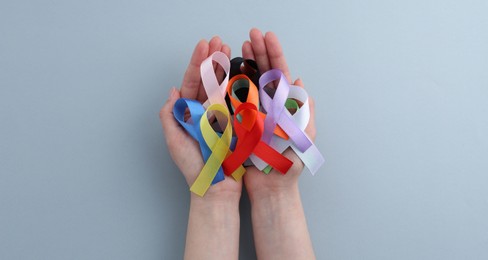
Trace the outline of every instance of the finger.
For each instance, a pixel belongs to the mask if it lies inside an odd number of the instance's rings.
[[[181,89],[181,97],[192,99],[196,99],[198,94],[199,89],[201,85],[200,72],[200,66],[203,60],[208,57],[209,45],[206,40],[201,40],[196,46],[192,55],[190,62],[186,71],[184,77]]]
[[[253,28],[250,32],[250,36],[252,49],[255,56],[256,61],[258,65],[258,67],[261,72],[265,72],[269,70],[270,69],[270,65],[268,56],[267,49],[264,38],[262,32],[255,28]]]
[[[209,45],[209,51],[208,56],[212,55],[214,52],[221,51],[222,45],[222,41],[219,36],[215,36],[210,40]],[[213,62],[214,71],[216,71],[216,69],[220,66],[215,62]]]
[[[166,137],[174,136],[181,131],[181,129],[178,123],[175,119],[173,113],[173,107],[175,103],[180,97],[180,93],[177,89],[173,87],[171,90],[170,95],[168,99],[160,111],[159,115],[163,128]]]
[[[252,48],[251,42],[249,41],[245,41],[242,46],[242,57],[245,59],[250,59],[255,60],[255,57]]]
[[[310,117],[310,119],[305,131],[312,141],[315,139],[316,135],[315,115],[315,102],[313,98],[309,96]]]
[[[222,46],[222,41],[219,36],[215,36],[210,40],[209,45],[209,51],[208,56],[209,56],[215,52],[218,51],[220,51]]]
[[[229,46],[227,44],[223,44],[221,49],[221,53],[222,52],[230,59],[231,54],[231,50]]]
[[[265,42],[267,50],[267,53],[269,60],[271,68],[275,69],[279,69],[283,72],[287,79],[289,83],[291,82],[291,78],[289,70],[282,49],[281,44],[280,44],[278,39],[274,33],[272,32],[267,32],[265,36]]]
[[[222,50],[221,49],[222,45],[222,41],[219,36],[215,36],[210,40],[209,45],[209,51],[208,56],[212,55],[214,52]],[[215,63],[217,62],[213,62],[213,66],[214,72],[215,72],[218,66],[219,65]]]
[[[297,78],[293,84],[294,85],[304,88],[304,85],[302,80],[300,79],[302,78],[298,78],[298,80]]]
[[[207,57],[213,54],[214,52],[219,51],[221,50],[222,44],[220,37],[216,36],[214,36],[209,42],[209,50],[207,56]],[[204,88],[203,85],[200,85],[199,92],[198,90],[197,100],[201,102],[204,102],[207,98],[207,96]],[[216,70],[217,66],[218,65],[214,64],[214,71]]]

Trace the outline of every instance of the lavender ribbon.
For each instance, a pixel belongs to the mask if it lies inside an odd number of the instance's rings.
[[[265,143],[269,144],[273,135],[273,132],[277,124],[281,127],[301,152],[305,152],[313,144],[303,131],[294,121],[290,114],[285,112],[285,103],[289,95],[290,87],[283,73],[277,69],[272,69],[263,74],[259,80],[259,88],[261,103],[267,114],[264,123],[264,131],[262,139]],[[266,85],[275,80],[279,80],[279,82],[273,97],[272,97],[266,92],[264,88]]]

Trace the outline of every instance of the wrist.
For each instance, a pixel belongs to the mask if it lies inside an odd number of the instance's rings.
[[[239,214],[239,200],[232,198],[224,199],[220,197],[214,197],[205,195],[204,197],[200,197],[197,195],[191,194],[190,213],[190,222],[197,222],[205,225],[209,232],[213,232],[216,234],[221,232],[226,233],[230,230],[238,229],[240,221]]]
[[[231,191],[222,191],[214,192],[209,190],[206,194],[202,197],[193,193],[191,193],[190,197],[191,205],[200,206],[210,206],[215,205],[221,207],[226,207],[230,208],[234,206],[238,207],[241,195],[241,192]]]
[[[300,197],[298,186],[298,184],[294,184],[285,186],[267,187],[260,188],[256,189],[248,189],[249,198],[252,204],[265,204],[275,202],[287,201],[292,200],[299,199]]]
[[[240,193],[234,191],[224,190],[209,191],[203,197],[193,194],[191,194],[185,254],[184,259],[238,259],[239,235],[240,220],[239,213],[239,203]]]
[[[303,212],[300,195],[298,187],[294,188],[272,190],[267,192],[260,192],[250,195],[251,209],[254,226],[260,228],[269,228],[277,226],[281,226],[289,223],[290,219],[294,219]],[[269,221],[262,221],[267,219]]]

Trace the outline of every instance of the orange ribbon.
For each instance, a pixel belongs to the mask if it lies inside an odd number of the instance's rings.
[[[227,93],[231,103],[234,110],[238,107],[244,102],[247,102],[252,104],[259,108],[259,95],[258,88],[254,84],[250,78],[243,74],[239,74],[231,78],[227,86]],[[281,127],[277,125],[274,130],[274,134],[286,140],[290,139]],[[243,89],[247,89],[247,95],[246,100],[240,100],[243,99],[240,95],[238,96],[236,92]],[[253,122],[247,120],[242,122],[248,130],[251,126],[247,125]],[[259,111],[259,115],[262,120],[264,120],[266,116],[263,112]],[[248,110],[241,115],[246,118],[248,113],[252,113],[252,111]]]

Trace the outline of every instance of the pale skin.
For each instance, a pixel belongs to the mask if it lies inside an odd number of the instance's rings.
[[[236,182],[232,177],[228,177],[223,181],[211,186],[203,198],[191,193],[189,218],[185,250],[185,259],[238,259],[239,241],[239,203],[243,183],[246,187],[251,203],[252,221],[255,245],[258,259],[315,259],[312,245],[299,192],[298,179],[303,169],[303,164],[292,150],[288,149],[283,154],[295,163],[285,176],[273,170],[269,175],[265,175],[254,166],[247,167],[243,181]],[[207,98],[200,79],[200,63],[215,51],[223,52],[230,57],[231,49],[217,36],[208,41],[202,39],[196,46],[187,69],[180,89],[172,88],[169,98],[160,112],[160,116],[168,148],[172,158],[190,186],[193,183],[204,164],[198,145],[173,118],[172,109],[177,99],[181,97],[199,100],[202,104]],[[292,82],[289,70],[279,42],[275,34],[271,32],[264,34],[255,28],[250,31],[250,39],[242,44],[242,56],[247,59],[255,59],[261,71],[266,71],[274,68],[282,70],[290,83],[304,87],[300,78]],[[305,131],[313,140],[315,136],[315,126],[313,100],[310,99],[311,119]],[[223,72],[220,68],[216,68],[217,77],[222,77]]]

